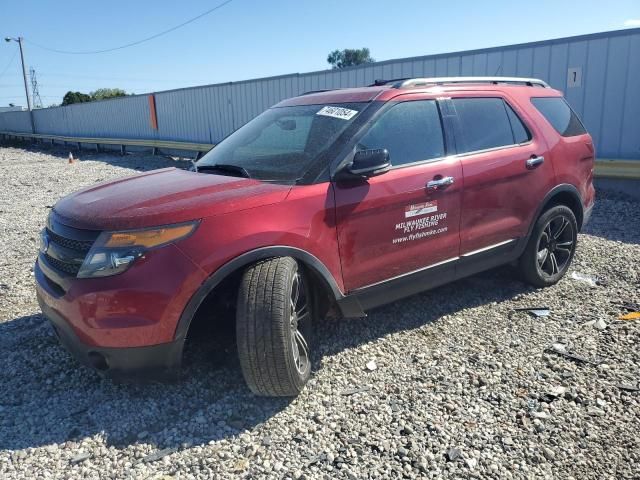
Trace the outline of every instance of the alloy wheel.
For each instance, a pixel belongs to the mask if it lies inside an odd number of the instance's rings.
[[[538,242],[537,252],[536,256],[538,267],[544,276],[548,277],[554,277],[563,272],[570,262],[575,246],[575,234],[572,223],[563,215],[559,215],[549,221],[543,230]]]
[[[311,313],[307,294],[302,276],[299,272],[296,272],[292,282],[290,301],[290,323],[292,350],[295,364],[297,370],[300,375],[305,375],[310,368],[310,355],[308,343],[305,337],[305,333],[308,329],[311,318]]]

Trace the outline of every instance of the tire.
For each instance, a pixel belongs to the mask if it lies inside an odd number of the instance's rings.
[[[571,209],[563,205],[559,205],[551,208],[543,213],[537,220],[528,243],[518,263],[519,270],[524,280],[536,287],[546,287],[555,284],[564,276],[570,265],[574,255],[577,242],[577,234],[578,230],[576,218]]]
[[[290,257],[281,257],[262,261],[248,268],[244,273],[240,284],[237,307],[236,327],[238,351],[241,367],[246,383],[253,393],[263,396],[294,396],[300,393],[310,376],[311,362],[309,342],[313,317],[313,305],[307,279],[296,261]]]

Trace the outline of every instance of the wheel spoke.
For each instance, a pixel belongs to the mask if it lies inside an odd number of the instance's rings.
[[[538,263],[541,268],[545,263],[547,260],[549,251],[546,247],[544,250],[539,251],[537,255]]]
[[[569,248],[557,247],[556,250],[557,252],[561,252],[569,256],[571,255],[571,249]]]
[[[552,270],[551,275],[553,275],[559,271],[559,269],[557,259],[555,253],[551,253],[550,255],[551,263],[551,268]]]
[[[296,341],[298,345],[298,347],[302,349],[302,353],[303,353],[300,357],[304,356],[305,359],[307,359],[309,350],[308,349],[308,345],[302,334],[299,330],[296,330],[295,335]]]
[[[569,222],[565,217],[561,217],[561,225],[553,236],[554,239],[558,239],[560,236],[564,231],[569,224]]]
[[[563,242],[559,242],[555,245],[558,247],[570,247],[573,245],[573,241],[571,240]]]

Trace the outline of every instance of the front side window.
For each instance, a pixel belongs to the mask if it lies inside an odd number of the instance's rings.
[[[530,99],[534,106],[547,120],[560,135],[567,137],[581,135],[587,133],[586,130],[576,114],[572,110],[564,99],[560,97],[538,97]]]
[[[445,149],[442,128],[438,108],[434,100],[417,100],[399,103],[386,110],[375,122],[359,141],[357,146],[357,150],[386,148],[389,152],[391,165],[396,166],[445,156]]]
[[[458,118],[462,138],[458,142],[458,153],[465,153],[512,145],[519,142],[515,140],[514,133],[505,103],[501,98],[453,98],[452,102]],[[522,132],[518,133],[522,139]]]
[[[281,182],[294,182],[302,178],[321,155],[333,146],[336,140],[359,116],[366,107],[367,103],[347,103],[327,105],[304,105],[273,108],[266,111],[236,131],[207,153],[196,165],[199,171],[203,173],[240,174],[259,180]]]

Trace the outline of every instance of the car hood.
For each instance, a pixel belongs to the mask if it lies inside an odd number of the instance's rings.
[[[56,203],[53,210],[59,221],[72,227],[95,230],[105,230],[128,229],[175,223],[228,213],[280,202],[287,196],[292,186],[267,183],[249,179],[192,172],[174,168],[166,168],[152,171],[129,177],[96,184],[65,197]]]

